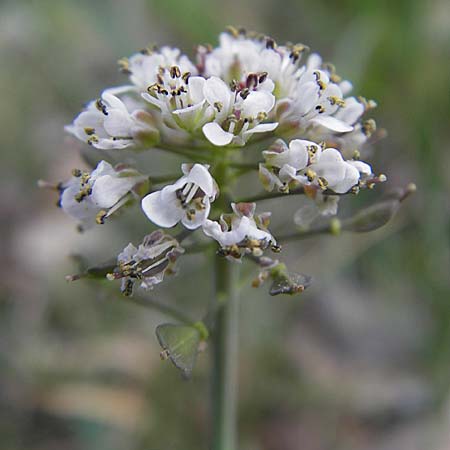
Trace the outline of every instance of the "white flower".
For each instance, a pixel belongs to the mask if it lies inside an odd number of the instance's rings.
[[[282,140],[278,140],[268,151],[263,152],[266,161],[266,165],[260,165],[260,178],[265,188],[270,191],[276,187],[280,190],[288,191],[290,182],[306,186],[314,186],[323,190],[327,189],[340,194],[348,192],[353,186],[357,185],[362,175],[372,175],[372,170],[369,165],[361,161],[345,161],[339,151],[333,148],[322,149],[320,145],[310,141],[296,139],[289,142],[289,148]]]
[[[252,253],[256,255],[261,255],[263,250],[270,245],[274,245],[276,241],[267,229],[270,213],[255,216],[256,203],[232,203],[233,214],[222,214],[220,222],[206,220],[203,226],[203,230],[206,235],[216,240],[220,245],[222,254],[239,260],[245,253]]]
[[[197,164],[194,165],[182,164],[182,170],[185,175],[172,185],[168,185],[161,190],[152,193],[143,198],[142,203],[142,209],[149,219],[157,225],[166,228],[174,227],[180,221],[187,229],[195,229],[199,227],[204,223],[208,216],[210,211],[210,203],[214,201],[218,193],[217,185],[208,170],[208,166]]]
[[[289,96],[299,75],[299,67],[300,57],[305,47],[301,45],[286,47],[277,47],[272,39],[264,38],[250,38],[241,33],[222,33],[219,37],[219,45],[210,52],[205,54],[203,63],[205,76],[218,76],[229,82],[235,80],[242,83],[247,81],[249,75],[264,74],[264,80],[259,84],[260,88],[274,92],[277,99]]]
[[[260,123],[266,120],[268,116],[275,104],[275,98],[268,90],[250,90],[247,88],[232,91],[224,81],[217,77],[210,77],[205,84],[204,93],[207,103],[215,110],[215,118],[213,122],[206,123],[202,129],[205,136],[213,145],[220,146],[225,146],[231,144],[239,146],[244,145],[253,134],[273,131],[279,125],[276,123]]]
[[[64,212],[78,221],[83,228],[88,228],[92,226],[96,223],[103,223],[104,219],[108,217],[130,200],[132,191],[141,183],[145,182],[146,178],[134,170],[124,167],[114,168],[107,162],[101,161],[92,173],[78,171],[74,171],[74,176],[66,183],[62,185],[61,190],[60,205]]]
[[[165,46],[158,50],[144,50],[131,56],[129,59],[125,58],[120,60],[119,63],[123,71],[129,74],[130,80],[139,92],[145,92],[149,86],[157,82],[161,71],[177,66],[182,74],[188,73],[193,75],[197,74],[197,70],[195,66],[186,55],[183,55],[179,49]]]
[[[99,149],[122,149],[128,147],[134,146],[142,139],[157,141],[159,132],[151,126],[151,117],[148,113],[141,109],[136,109],[130,112],[124,102],[118,98],[115,94],[122,93],[121,88],[104,91],[100,99],[90,102],[85,110],[77,116],[72,125],[66,126],[65,129],[79,139]]]
[[[132,295],[134,281],[139,280],[143,289],[152,289],[154,285],[161,283],[166,275],[170,275],[175,273],[174,267],[176,260],[184,251],[176,239],[160,230],[156,230],[144,238],[143,242],[136,248],[131,242],[118,256],[117,261],[118,265],[111,274],[106,277],[111,280],[120,279],[122,280],[121,290],[124,295]]]
[[[204,78],[200,76],[184,76],[176,67],[169,70],[161,69],[158,82],[150,86],[147,93],[143,93],[142,97],[161,111],[164,122],[173,129],[181,129],[191,133],[201,128],[206,139],[214,145],[223,146],[231,144],[243,145],[253,134],[275,130],[277,123],[263,123],[274,106],[275,102],[274,96],[270,92],[262,90],[232,90],[224,81],[217,77]]]
[[[161,112],[164,123],[171,128],[180,128],[189,132],[195,131],[208,121],[213,119],[214,115],[214,110],[206,101],[204,92],[207,81],[202,77],[198,76],[190,76],[190,74],[182,74],[178,67],[173,67],[168,70],[161,68],[158,78],[159,81],[149,86],[148,91],[142,94],[142,97],[150,103],[158,108]]]

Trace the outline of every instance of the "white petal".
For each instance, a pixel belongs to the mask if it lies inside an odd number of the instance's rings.
[[[272,49],[264,49],[259,56],[261,60],[261,71],[265,71],[268,72],[270,78],[277,79],[279,75],[281,64],[281,55],[276,51]]]
[[[79,179],[77,178],[72,180],[67,188],[63,192],[61,196],[61,207],[65,213],[84,225],[86,227],[92,227],[95,223],[95,218],[100,209],[91,201],[90,197],[87,197],[80,202],[76,201],[75,198],[80,189]]]
[[[303,115],[310,111],[316,104],[318,100],[319,96],[319,87],[315,81],[311,81],[306,83],[299,83],[298,87],[299,91],[298,95],[295,99],[294,107],[299,114]]]
[[[116,172],[112,166],[111,164],[106,161],[103,160],[98,163],[96,168],[92,171],[91,176],[91,180],[95,180],[101,176],[106,175],[112,175],[116,174]]]
[[[123,137],[127,137],[131,135],[131,129],[134,123],[128,112],[120,110],[111,110],[104,120],[104,127],[106,132],[111,136]]]
[[[148,195],[142,199],[141,205],[144,212],[151,221],[157,225],[165,228],[169,228],[175,226],[180,221],[184,214],[183,208],[177,208],[174,203],[168,203],[161,200],[161,190]]]
[[[353,96],[349,98],[345,99],[345,105],[339,109],[335,115],[336,118],[350,125],[352,125],[361,117],[364,112],[364,108],[363,104],[357,101]]]
[[[203,230],[207,236],[211,237],[218,241],[222,247],[233,245],[243,241],[247,237],[251,239],[274,241],[273,237],[267,232],[257,228],[253,220],[245,216],[242,217],[237,220],[237,226],[230,231],[222,231],[219,223],[208,220],[207,219],[203,225]]]
[[[284,164],[281,168],[278,175],[280,179],[284,182],[289,182],[296,178],[296,174],[297,172],[295,168],[288,164]]]
[[[258,85],[258,89],[261,91],[265,91],[271,93],[272,93],[275,88],[275,83],[270,78],[266,78],[263,82]]]
[[[343,180],[336,184],[332,185],[330,183],[330,188],[334,190],[337,193],[344,193],[348,192],[351,188],[357,184],[360,177],[358,170],[353,166],[349,164],[345,163],[345,172]]]
[[[305,141],[298,139],[294,139],[289,144],[289,164],[293,166],[296,170],[300,170],[306,167],[309,157],[306,147],[307,145],[311,145],[309,141]],[[304,143],[308,142],[308,144]]]
[[[343,163],[343,159],[341,154],[337,149],[331,148],[326,148],[321,154],[319,162],[321,164],[326,162],[327,163]]]
[[[331,188],[343,180],[345,176],[346,170],[346,165],[342,158],[341,154],[337,149],[329,148],[323,151],[318,162],[311,165],[310,168],[317,173],[318,177],[323,177],[328,183],[330,188]]]
[[[259,124],[252,128],[244,132],[242,135],[245,141],[249,139],[254,133],[259,133],[270,132],[274,130],[278,127],[278,123],[265,123],[263,124]]]
[[[314,70],[319,69],[322,63],[322,59],[319,54],[315,53],[312,53],[307,59],[306,65],[308,70]]]
[[[185,108],[172,111],[175,117],[175,121],[181,126],[186,129],[195,129],[202,125],[208,118],[206,114],[202,114],[202,109],[204,104],[204,100],[201,102]]]
[[[360,173],[365,175],[369,175],[373,173],[370,165],[362,161],[354,161],[351,160],[347,161],[347,163],[355,167],[359,172]]]
[[[91,198],[94,203],[101,208],[110,208],[128,193],[136,183],[136,177],[120,177],[108,175],[104,175],[96,180],[92,188]]]
[[[343,95],[346,95],[350,93],[353,88],[353,87],[351,82],[347,80],[343,80],[340,84],[339,82],[339,87],[341,90]]]
[[[194,183],[199,186],[204,193],[209,197],[213,197],[216,193],[215,190],[214,181],[211,175],[206,167],[200,164],[195,164],[191,170],[187,177],[187,181]]]
[[[102,93],[102,100],[104,100],[107,104],[108,107],[112,109],[116,109],[120,110],[124,112],[128,112],[123,102],[117,97],[111,93],[112,92],[107,90]]]
[[[215,103],[220,103],[222,106],[222,111],[226,116],[231,106],[232,98],[233,94],[228,86],[224,81],[217,77],[212,77],[207,80],[206,81],[204,86],[203,93],[206,99],[210,105],[214,107]]]
[[[230,144],[233,138],[233,134],[225,131],[221,128],[219,124],[215,122],[210,122],[203,126],[202,130],[205,136],[213,145],[220,146],[224,146]]]
[[[224,232],[223,232],[221,227],[219,223],[218,222],[207,219],[202,225],[203,231],[205,235],[214,239],[220,243],[221,243],[221,239]]]
[[[271,111],[275,103],[275,97],[268,92],[264,91],[252,91],[245,99],[242,104],[242,117],[254,118],[261,112],[267,113]]]
[[[251,239],[261,240],[265,239],[269,241],[275,241],[271,234],[263,230],[258,229],[256,225],[253,220],[245,216],[240,219],[239,225],[235,232],[235,239],[240,239],[235,242],[240,242],[247,237]]]
[[[191,76],[188,81],[188,91],[192,101],[195,104],[200,102],[204,100],[204,95],[203,91],[206,80],[202,77],[198,76]]]
[[[335,118],[331,116],[316,116],[311,122],[324,127],[332,131],[340,133],[344,133],[352,131],[353,127],[342,121]]]
[[[146,92],[141,94],[142,98],[143,98],[152,104],[160,109],[162,109],[163,105],[163,102],[154,97],[148,93],[147,94]]]
[[[114,140],[110,138],[100,138],[98,142],[94,142],[92,143],[93,147],[100,149],[108,150],[111,149],[121,149],[135,145],[133,144],[135,143],[131,140]]]

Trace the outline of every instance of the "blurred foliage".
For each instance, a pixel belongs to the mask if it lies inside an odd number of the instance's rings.
[[[356,92],[377,100],[376,122],[388,130],[388,137],[376,145],[372,163],[389,176],[386,188],[416,182],[419,192],[405,203],[394,222],[370,235],[344,235],[339,239],[327,237],[284,249],[285,256],[300,271],[314,275],[314,285],[300,298],[270,298],[264,290],[254,291],[243,281],[240,419],[242,450],[389,449],[446,449],[450,445],[448,430],[450,363],[450,180],[449,85],[450,63],[450,9],[446,0],[345,0],[338,3],[324,0],[255,0],[222,2],[166,0],[110,0],[4,1],[0,4],[0,122],[2,129],[1,225],[0,366],[0,450],[68,449],[206,450],[208,439],[208,352],[201,354],[191,382],[184,382],[169,363],[160,361],[154,330],[163,317],[120,300],[114,284],[85,281],[67,285],[63,276],[77,269],[67,256],[81,253],[93,262],[106,261],[127,243],[146,233],[150,224],[136,213],[81,236],[54,205],[54,195],[36,190],[36,179],[63,180],[79,164],[79,145],[64,136],[63,128],[89,98],[94,98],[103,87],[125,82],[114,61],[153,42],[177,45],[189,53],[196,42],[216,42],[218,32],[230,24],[268,33],[278,40],[302,41],[336,64],[339,72],[354,82]],[[152,294],[200,316],[211,292],[207,260],[200,255],[182,262],[179,276]],[[368,204],[379,192],[367,192],[354,199],[354,208]],[[152,165],[155,171],[170,168],[176,159]],[[242,271],[254,275],[251,265]]]

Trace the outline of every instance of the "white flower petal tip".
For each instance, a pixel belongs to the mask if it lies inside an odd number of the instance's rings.
[[[353,131],[353,126],[349,125],[342,121],[331,116],[319,116],[311,120],[312,123],[316,124],[335,132],[340,133],[347,133]]]
[[[224,146],[228,145],[232,142],[234,134],[230,133],[223,130],[217,122],[211,122],[204,125],[202,129],[203,133],[209,142],[216,146]]]
[[[177,209],[169,207],[169,205],[164,203],[161,198],[162,197],[161,190],[147,195],[141,200],[141,207],[147,218],[158,226],[165,228],[170,228],[175,226],[182,218],[182,212]]]

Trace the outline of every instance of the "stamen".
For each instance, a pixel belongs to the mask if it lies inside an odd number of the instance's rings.
[[[188,195],[185,200],[186,204],[189,204],[199,189],[199,186],[194,184]]]
[[[337,96],[329,96],[328,99],[331,105],[337,105],[341,107],[345,106],[345,101],[341,98]]]
[[[99,99],[96,100],[95,105],[99,111],[103,113],[104,115],[108,115],[107,107],[103,101],[103,100],[99,98]]]
[[[170,75],[173,79],[182,77],[181,76],[181,72],[179,67],[177,66],[172,66],[170,69]]]

